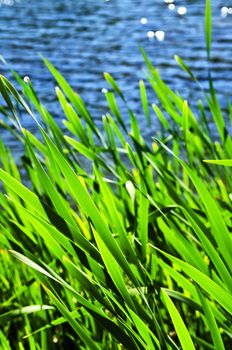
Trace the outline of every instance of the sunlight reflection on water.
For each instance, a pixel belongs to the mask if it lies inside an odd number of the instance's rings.
[[[15,4],[20,2],[20,0],[0,0],[0,6],[4,5],[7,6],[13,6]]]
[[[162,78],[174,89],[179,91],[192,104],[196,103],[202,96],[197,88],[177,65],[173,57],[177,53],[192,69],[204,88],[208,89],[207,76],[208,78],[204,30],[204,0],[145,0],[116,0],[106,2],[102,0],[39,0],[0,0],[0,28],[2,29],[0,39],[0,53],[6,60],[22,77],[29,76],[39,96],[59,124],[64,117],[62,110],[58,108],[55,101],[54,82],[38,54],[39,52],[53,63],[85,101],[97,123],[101,124],[101,116],[108,111],[104,95],[109,87],[104,80],[102,72],[110,72],[118,82],[130,104],[130,108],[134,110],[140,121],[144,123],[141,108],[138,81],[144,78],[145,65],[138,46],[144,47],[150,59],[159,70]],[[226,108],[226,95],[230,100],[232,88],[232,23],[231,19],[232,9],[225,0],[216,0],[211,2],[213,15],[212,72],[221,105]],[[0,62],[1,73],[12,79],[8,68]],[[24,118],[24,127],[35,130],[30,118]],[[148,96],[151,103],[155,102],[155,97],[147,83]],[[124,105],[120,106],[125,119],[129,120]],[[160,126],[154,116],[154,130]],[[153,130],[147,130],[144,125],[144,132],[149,134]],[[9,145],[13,143],[12,139],[8,138]]]
[[[226,15],[231,15],[232,13],[232,7],[225,7],[225,6],[221,8],[221,16],[225,18],[226,17],[228,16]]]
[[[182,6],[183,7],[179,7],[177,10],[178,14],[181,15],[185,15],[187,12],[187,8]]]
[[[147,24],[148,20],[147,22],[147,18],[143,17],[143,19],[142,17],[140,21],[141,23],[142,24]]]

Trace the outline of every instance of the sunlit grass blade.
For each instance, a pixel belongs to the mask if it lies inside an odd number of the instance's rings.
[[[54,307],[49,305],[29,305],[31,306],[27,306],[20,308],[22,309],[16,309],[5,313],[0,315],[0,324],[4,325],[4,323],[9,321],[16,317],[22,316],[26,314],[36,313],[37,312],[41,311],[50,310],[54,309]]]
[[[180,66],[190,77],[193,81],[197,82],[197,80],[193,74],[191,70],[178,55],[175,55],[174,57],[177,62]]]
[[[149,105],[150,104],[148,104],[146,88],[143,80],[140,80],[140,94],[143,108],[145,116],[146,116],[148,123],[149,126],[151,122],[150,116]]]
[[[220,331],[218,327],[214,316],[211,308],[207,300],[204,296],[202,292],[198,288],[198,293],[204,310],[206,318],[206,321],[208,325],[211,335],[212,338],[214,343],[215,349],[220,350],[225,350],[221,336]]]
[[[100,237],[96,231],[94,234],[103,260],[110,275],[115,285],[125,301],[130,307],[131,309],[136,311],[133,301],[131,297],[125,284],[123,276],[122,271],[118,263],[113,256]]]
[[[165,291],[166,290],[162,290],[162,295],[164,299],[165,304],[168,310],[175,328],[177,334],[181,344],[183,350],[194,350],[196,349],[190,336],[185,324],[178,311],[171,299]]]
[[[147,256],[148,242],[148,220],[149,206],[149,202],[147,198],[146,199],[147,191],[146,186],[142,177],[141,178],[141,191],[139,194],[139,202],[137,223],[138,227],[138,235],[142,246],[143,258],[145,262]]]
[[[7,173],[4,170],[0,169],[0,178],[4,183],[7,186],[12,189],[12,191],[16,193],[19,196],[23,198],[26,203],[27,201],[28,206],[32,207],[39,215],[47,217],[46,216],[46,214],[42,205],[37,196],[31,191],[18,181]]]
[[[58,299],[48,288],[44,286],[45,289],[49,296],[56,306],[61,313],[69,323],[70,325],[74,330],[83,342],[87,347],[88,349],[95,350],[100,350],[100,347],[96,344],[98,343],[94,342],[83,325],[81,327],[79,324],[70,314],[70,312],[62,302],[58,300]]]
[[[207,188],[203,182],[199,177],[189,166],[179,159],[179,161],[186,170],[192,181],[199,195],[207,213],[210,222],[213,230],[215,234],[215,239],[217,242],[222,255],[226,256],[229,270],[232,265],[232,254],[230,249],[232,242],[230,234],[219,209],[217,204],[212,197]],[[160,142],[163,148],[165,149],[175,157],[178,159],[162,142]]]
[[[189,213],[185,208],[181,208],[184,214],[193,228],[196,234],[202,243],[203,246],[206,253],[207,253],[215,267],[225,284],[232,293],[232,279],[231,275],[220,256],[219,256],[218,252],[210,241],[207,236],[207,230],[203,231],[203,226],[199,227],[199,222],[196,222],[195,217],[192,213]]]
[[[232,306],[231,297],[229,293],[207,276],[194,267],[184,262],[179,259],[172,256],[166,253],[162,252],[161,253],[173,262],[177,264],[181,269],[197,283],[206,291],[223,307],[231,314],[232,314]]]
[[[120,112],[118,108],[114,94],[111,92],[106,92],[105,96],[106,96],[107,101],[111,110],[111,111],[116,118],[118,122],[125,131],[127,130],[124,122]]]
[[[139,84],[141,107],[136,113],[130,108],[123,90],[109,73],[104,73],[111,90],[105,92],[106,103],[92,115],[89,108],[56,68],[46,58],[44,61],[59,86],[55,88],[58,105],[57,112],[62,107],[64,120],[61,124],[46,108],[29,78],[23,80],[16,72],[11,71],[22,89],[22,93],[3,76],[0,80],[0,91],[2,98],[0,127],[3,131],[3,139],[0,143],[0,264],[1,316],[0,348],[8,350],[49,350],[54,347],[65,348],[148,350],[229,349],[231,344],[232,284],[231,194],[232,190],[231,174],[232,142],[228,121],[232,114],[230,103],[227,110],[221,107],[210,71],[208,76],[210,91],[206,93],[188,65],[176,56],[179,65],[199,87],[203,97],[202,101],[187,100],[164,82],[142,48],[146,71]],[[206,0],[205,20],[207,56],[209,64],[211,52],[211,2]],[[6,131],[19,145],[20,157],[15,156],[14,151],[4,138]],[[144,121],[150,122],[150,104],[157,118],[148,131],[143,129]],[[27,130],[23,124],[28,117],[33,119],[34,129]],[[147,133],[155,138],[145,137]]]
[[[207,163],[214,164],[222,166],[232,166],[232,159],[225,159],[221,160],[202,160]]]
[[[44,132],[42,132],[46,143],[48,147],[52,152],[57,163],[61,171],[66,178],[69,190],[73,197],[77,202],[80,206],[86,215],[90,219],[101,236],[104,242],[108,247],[111,251],[114,256],[120,263],[122,267],[135,284],[137,284],[137,280],[136,280],[132,271],[122,252],[118,246],[105,222],[101,216],[96,206],[88,193],[81,183],[79,179],[63,156],[52,142],[47,136]]]
[[[113,77],[107,72],[105,72],[104,75],[104,77],[106,80],[111,86],[116,93],[125,101],[125,98],[121,90]]]

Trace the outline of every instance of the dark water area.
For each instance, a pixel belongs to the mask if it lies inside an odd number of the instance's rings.
[[[29,0],[0,0],[0,53],[12,68],[22,76],[29,76],[38,94],[52,115],[60,122],[64,117],[55,99],[54,87],[55,83],[40,57],[39,53],[46,57],[55,65],[84,100],[92,113],[94,119],[100,124],[102,116],[108,111],[102,89],[109,88],[102,75],[105,70],[115,77],[141,122],[145,136],[149,137],[159,126],[154,114],[152,129],[146,129],[139,96],[139,79],[144,78],[144,62],[138,46],[143,46],[151,60],[160,71],[161,75],[171,88],[179,91],[194,106],[201,95],[196,87],[179,67],[173,58],[174,54],[180,55],[192,69],[201,82],[203,87],[207,88],[207,68],[204,35],[204,0],[142,0],[113,0],[109,1],[97,0]],[[213,76],[221,105],[226,108],[226,98],[232,99],[232,1],[220,0],[212,0],[213,22],[212,66]],[[2,136],[16,153],[19,147],[13,138],[1,130]],[[8,67],[0,62],[0,72],[12,80]],[[23,119],[23,126],[33,130],[33,123],[28,116]],[[149,93],[150,102],[155,102],[155,96]]]

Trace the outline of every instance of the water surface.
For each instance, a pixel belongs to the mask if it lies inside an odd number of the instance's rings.
[[[108,87],[102,76],[103,71],[110,72],[118,81],[130,103],[141,121],[145,136],[149,137],[159,126],[154,116],[152,128],[148,131],[143,121],[142,111],[139,99],[138,80],[144,77],[144,62],[139,50],[139,45],[144,47],[152,62],[160,69],[161,75],[171,87],[179,91],[194,105],[200,95],[196,87],[179,68],[173,58],[174,54],[179,54],[192,68],[204,87],[207,87],[207,69],[204,38],[204,0],[189,1],[185,0],[174,1],[152,0],[113,0],[109,1],[97,0],[29,0],[0,0],[0,52],[11,66],[23,77],[29,76],[42,100],[59,123],[64,117],[55,100],[54,82],[39,56],[39,52],[50,60],[64,75],[69,82],[85,101],[96,121],[100,124],[102,115],[107,111],[104,95],[101,90]],[[219,94],[220,103],[226,108],[226,95],[231,99],[232,91],[232,8],[232,1],[212,0],[213,20],[213,29],[212,64],[214,81]],[[17,151],[18,147],[13,138],[2,131],[9,145]],[[33,124],[29,117],[22,121],[25,126],[33,130]],[[10,77],[9,71],[1,62],[0,67],[1,73]],[[155,98],[150,94],[151,102]]]

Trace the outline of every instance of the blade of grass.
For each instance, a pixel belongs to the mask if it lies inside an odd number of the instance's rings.
[[[164,302],[168,310],[173,323],[177,334],[181,344],[183,350],[196,350],[192,340],[184,322],[179,313],[177,309],[171,299],[165,291],[163,288],[162,293],[162,295],[164,299]]]

